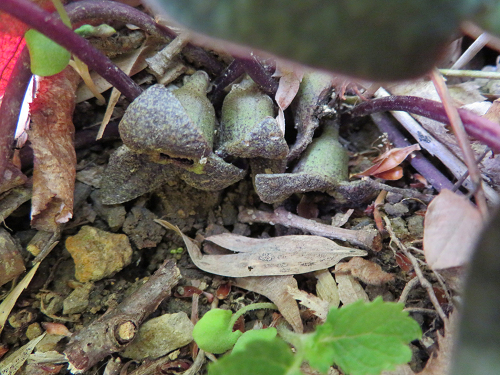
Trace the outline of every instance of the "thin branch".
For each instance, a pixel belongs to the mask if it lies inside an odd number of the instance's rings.
[[[431,78],[444,106],[448,118],[463,154],[464,160],[469,170],[470,176],[476,188],[474,194],[477,205],[484,219],[486,220],[488,216],[488,209],[484,192],[482,188],[482,178],[474,156],[470,142],[466,135],[464,127],[457,108],[453,106],[452,99],[442,76],[435,68],[431,74]]]
[[[393,230],[391,223],[389,219],[386,215],[383,215],[387,230],[391,238],[391,242],[394,242],[402,253],[410,260],[413,266],[419,282],[422,287],[426,289],[428,295],[433,305],[441,319],[445,322],[447,321],[447,317],[441,307],[430,282],[425,278],[418,262],[416,258],[411,254],[403,243],[398,239]]]
[[[62,46],[79,58],[114,86],[131,101],[142,93],[142,89],[127,75],[112,63],[111,60],[94,47],[85,39],[77,35],[59,20],[29,0],[2,0],[0,3],[0,10],[13,16],[25,23],[30,27],[38,31]]]
[[[136,335],[140,325],[148,315],[152,313],[164,299],[170,295],[171,289],[181,278],[180,271],[172,260],[167,260],[140,288],[128,297],[114,309],[108,312],[72,336],[64,352],[69,362],[69,368],[72,373],[82,373],[107,356],[115,352],[121,351],[132,342]]]
[[[491,37],[488,33],[482,33],[468,48],[453,65],[450,69],[460,69],[464,66],[470,61],[471,61],[478,52],[490,41]]]
[[[85,0],[69,4],[65,8],[69,16],[73,23],[84,22],[95,19],[100,19],[118,21],[135,25],[140,28],[153,37],[165,42],[169,42],[177,37],[177,33],[165,26],[156,23],[153,18],[141,11],[128,5],[113,1],[98,0],[96,1]],[[184,56],[191,61],[203,67],[209,74],[218,75],[223,70],[224,66],[223,64],[200,47],[188,43],[183,50]]]
[[[356,106],[350,111],[350,115],[354,117],[366,116],[377,112],[390,111],[404,111],[419,115],[447,124],[449,124],[449,120],[442,104],[436,101],[413,96],[389,96],[364,102]],[[469,135],[489,146],[495,153],[500,153],[500,127],[495,123],[485,118],[476,115],[471,112],[464,109],[458,109],[458,112],[463,122],[465,129]]]
[[[283,207],[279,207],[273,212],[267,212],[253,209],[241,208],[238,218],[240,222],[247,223],[266,223],[271,225],[278,224],[288,227],[297,228],[315,235],[349,242],[353,244],[378,251],[381,249],[381,240],[377,231],[373,229],[365,230],[353,230],[335,227],[331,225],[322,224],[315,221],[303,218],[286,211]]]
[[[214,80],[213,85],[212,96],[212,100],[215,106],[218,106],[222,101],[224,93],[224,89],[242,75],[245,71],[244,67],[238,59],[236,59],[231,62],[223,72]]]
[[[250,57],[246,58],[242,57],[238,57],[237,60],[241,63],[245,70],[248,74],[267,95],[273,96],[275,95],[279,85],[277,81],[271,77],[271,76],[265,69],[260,62],[256,59],[253,53]]]

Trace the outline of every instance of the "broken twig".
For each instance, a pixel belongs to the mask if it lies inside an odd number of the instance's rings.
[[[118,307],[99,318],[73,336],[64,353],[68,359],[70,371],[75,374],[81,373],[85,371],[108,355],[123,350],[134,339],[143,320],[154,311],[163,300],[170,295],[171,288],[177,284],[181,277],[180,272],[173,261],[168,260],[135,292],[124,300]]]
[[[241,208],[238,218],[242,223],[255,223],[280,224],[289,227],[297,228],[310,233],[316,235],[348,242],[352,244],[377,251],[381,250],[381,240],[379,235],[375,229],[357,230],[353,230],[335,227],[328,225],[319,223],[313,220],[305,219],[299,216],[292,214],[282,207],[275,209],[274,213],[251,209]]]

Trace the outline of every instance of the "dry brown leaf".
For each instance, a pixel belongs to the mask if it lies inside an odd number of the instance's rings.
[[[4,173],[3,178],[0,179],[0,193],[5,192],[15,187],[23,184],[27,182],[28,178],[22,173],[20,169],[11,162],[7,162],[7,164]]]
[[[230,277],[269,276],[278,275],[290,275],[315,271],[333,266],[345,257],[366,255],[366,251],[339,246],[334,242],[323,237],[302,235],[277,237],[266,239],[257,239],[231,234],[224,234],[207,237],[205,240],[232,251],[241,252],[237,254],[219,255],[203,255],[198,245],[182,233],[179,228],[163,220],[154,220],[159,224],[178,233],[183,239],[189,254],[194,264],[200,269],[210,273]]]
[[[356,177],[367,176],[372,176],[381,178],[390,179],[398,179],[402,177],[402,169],[398,174],[398,170],[396,167],[405,160],[408,155],[415,151],[420,150],[419,144],[415,144],[410,146],[402,148],[394,148],[377,157],[374,161],[374,165],[365,171],[355,175]]]
[[[308,293],[297,288],[293,288],[289,287],[288,290],[289,294],[301,304],[311,310],[322,322],[326,321],[328,313],[330,309],[328,302],[310,293]]]
[[[276,119],[283,134],[285,133],[285,124],[284,111],[291,103],[295,97],[299,89],[304,73],[304,71],[297,66],[288,66],[284,62],[278,63],[277,69],[280,73],[276,74],[275,72],[275,76],[280,75],[279,84],[275,97],[276,102],[279,108],[279,113]]]
[[[336,267],[336,271],[343,272],[350,272],[351,275],[357,278],[366,284],[373,285],[381,285],[385,283],[390,282],[394,280],[394,275],[383,271],[381,267],[377,264],[370,261],[362,258],[357,257],[352,259],[348,262],[339,264]]]
[[[92,71],[90,75],[95,85],[100,93],[105,91],[112,87],[110,83],[93,71]],[[94,97],[94,95],[86,85],[82,84],[78,89],[76,102],[79,103]],[[124,54],[112,60],[115,65],[119,68],[122,69],[130,64],[130,60],[134,58],[132,53],[128,54]],[[146,56],[145,57],[146,53],[144,53],[134,66],[130,72],[130,76],[132,76],[143,70],[148,66],[145,60]]]
[[[33,188],[32,205],[32,226],[37,229],[55,232],[59,224],[67,222],[72,216],[75,175],[76,156],[73,144],[74,130],[72,119],[75,102],[75,93],[80,77],[71,67],[68,67],[59,74],[41,79],[40,85],[37,96],[30,105],[32,123],[29,134],[34,154]]]
[[[458,319],[456,312],[453,312],[445,323],[444,331],[444,335],[441,335],[438,331],[438,341],[439,349],[436,356],[430,357],[424,369],[424,370],[418,373],[420,375],[440,375],[449,373],[451,363],[454,340],[456,336]]]
[[[368,296],[360,284],[353,276],[348,273],[344,272],[339,272],[335,274],[336,281],[338,285],[338,289],[340,301],[345,305],[355,302],[360,299],[366,302],[370,302]],[[337,271],[339,265],[335,266],[335,271]]]
[[[298,290],[297,281],[291,276],[266,276],[264,277],[255,277],[235,278],[233,284],[241,288],[258,293],[266,297],[274,303],[278,308],[280,312],[287,321],[297,333],[303,333],[303,326],[296,300],[289,294],[289,289]]]
[[[96,139],[101,139],[106,127],[110,120],[114,109],[120,97],[121,93],[114,87],[113,87],[103,119],[97,135]],[[131,54],[130,54],[128,59],[122,68],[123,72],[129,76],[135,67],[145,60],[139,59],[145,50],[147,48],[143,45]]]
[[[464,197],[445,189],[430,203],[426,213],[424,225],[424,251],[426,260],[430,267],[435,270],[461,266],[468,262],[472,253],[474,245],[483,226],[483,221],[479,210],[474,206]]]
[[[338,307],[340,302],[337,284],[331,273],[326,269],[314,272],[314,274],[317,280],[316,289],[317,296],[328,303],[329,307]]]
[[[236,277],[282,275],[289,275],[310,272],[331,267],[346,257],[367,255],[365,251],[340,246],[330,240],[320,236],[304,235],[283,236],[264,239],[251,238],[234,234],[227,233],[208,237],[205,240],[232,251],[239,252],[239,254],[221,255],[203,255],[198,264],[193,260],[197,266],[205,271],[225,276]]]

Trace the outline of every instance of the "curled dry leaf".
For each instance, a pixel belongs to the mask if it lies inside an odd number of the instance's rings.
[[[197,267],[207,272],[224,276],[233,277],[288,275],[310,272],[330,267],[346,257],[367,255],[366,251],[339,246],[334,242],[323,237],[303,235],[276,237],[267,239],[257,239],[231,234],[224,234],[207,237],[205,240],[232,251],[239,252],[238,254],[216,255],[203,255],[198,247],[190,238],[186,236],[175,226],[163,220],[154,220],[158,223],[169,229],[176,231],[183,239],[193,262]]]
[[[338,307],[340,302],[337,284],[331,273],[326,269],[314,272],[314,274],[317,280],[316,288],[316,292],[319,298],[320,298],[328,303],[329,307]]]
[[[293,288],[289,287],[288,290],[291,296],[297,300],[303,305],[310,309],[322,322],[326,321],[327,316],[330,308],[329,303],[313,294],[303,291],[297,288]]]
[[[474,206],[465,198],[445,189],[432,201],[428,207],[424,223],[424,251],[426,260],[430,267],[435,270],[443,269],[461,266],[468,262],[479,234],[483,226],[483,221],[479,210]]]
[[[337,272],[350,272],[351,275],[357,278],[366,284],[373,285],[381,285],[385,283],[390,282],[394,280],[394,275],[383,271],[380,265],[374,263],[368,260],[357,257],[352,259],[348,262],[339,264],[335,267]]]
[[[374,165],[365,171],[355,175],[356,177],[367,176],[371,176],[391,180],[396,180],[402,177],[402,168],[397,166],[406,159],[406,157],[414,151],[420,150],[419,144],[415,144],[410,146],[402,148],[394,148],[377,157],[374,161]]]
[[[68,67],[59,74],[42,79],[37,96],[30,106],[32,124],[29,134],[34,154],[33,188],[32,205],[32,226],[37,229],[55,232],[59,224],[67,222],[73,215],[73,196],[76,172],[75,170],[76,156],[73,144],[74,130],[72,119],[75,102],[75,91],[80,78],[71,67]]]
[[[343,305],[347,305],[357,301],[361,299],[366,302],[370,302],[368,296],[361,285],[350,273],[346,272],[337,272],[339,265],[335,267],[336,274],[335,275],[336,281],[338,285],[339,298]]]
[[[278,104],[279,109],[279,113],[276,119],[283,134],[285,133],[285,122],[284,111],[291,103],[295,97],[299,89],[304,72],[298,65],[288,65],[283,62],[278,62],[277,70],[280,72],[273,74],[276,76],[280,76],[278,89],[275,96],[276,103]]]

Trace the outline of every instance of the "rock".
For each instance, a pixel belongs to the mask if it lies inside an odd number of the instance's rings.
[[[408,230],[412,236],[419,237],[423,237],[424,231],[424,217],[419,215],[414,215],[406,219],[407,223],[407,226]]]
[[[89,298],[90,292],[93,287],[93,283],[87,283],[80,286],[73,290],[68,297],[64,300],[63,305],[63,314],[67,315],[81,313],[85,311],[89,304]]]
[[[409,212],[409,211],[408,207],[404,204],[400,202],[394,204],[386,203],[384,206],[384,210],[388,215],[393,216],[399,217]]]
[[[172,351],[188,344],[192,341],[192,333],[194,326],[185,312],[180,312],[173,314],[166,314],[148,321],[141,326],[135,340],[125,350],[122,354],[125,357],[137,360],[141,360],[145,358],[157,358],[163,356]]]
[[[153,221],[158,218],[156,215],[147,209],[142,207],[133,207],[131,211],[127,216],[123,225],[123,230],[130,238],[138,249],[149,248],[156,247],[161,241],[166,230],[158,224]]]
[[[25,271],[25,268],[19,245],[9,233],[4,229],[0,227],[0,286],[10,281]]]
[[[65,244],[75,263],[75,277],[79,282],[97,281],[110,276],[119,271],[131,262],[132,248],[126,235],[122,234],[114,234],[89,226],[83,226],[80,230],[77,235],[68,237]]]
[[[126,216],[126,211],[124,206],[120,205],[104,205],[101,199],[101,195],[99,191],[95,190],[91,195],[92,202],[95,210],[100,217],[105,220],[109,227],[111,231],[115,232],[119,230],[122,226],[125,220]]]

